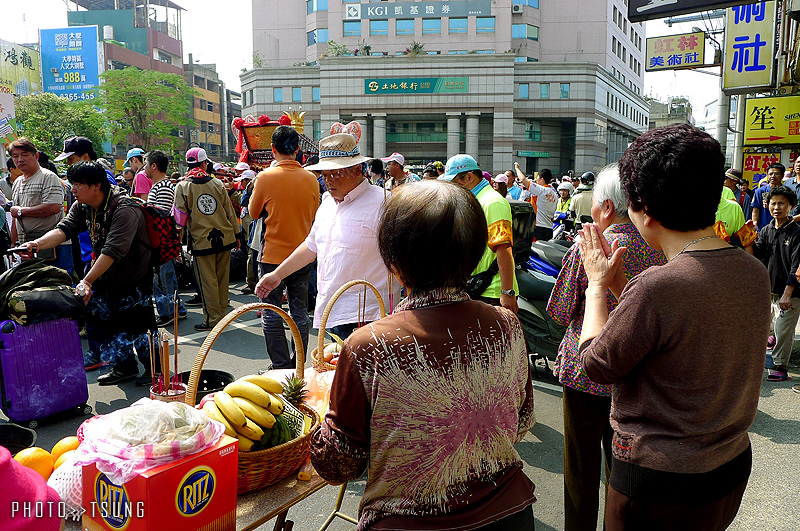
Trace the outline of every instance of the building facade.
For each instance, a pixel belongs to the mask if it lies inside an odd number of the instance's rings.
[[[132,66],[140,69],[175,74],[183,76],[183,49],[181,29],[181,7],[169,0],[147,0],[140,2],[133,0],[74,0],[76,9],[67,11],[67,19],[70,26],[97,25],[102,38],[103,70],[121,69]],[[141,145],[140,140],[131,137],[128,144],[104,145],[105,151],[115,158],[117,169],[121,169],[128,149],[134,145]]]
[[[478,0],[351,2],[339,0],[315,0],[288,4],[274,0],[253,0],[253,47],[267,66],[241,74],[243,114],[278,116],[290,106],[306,111],[305,121],[317,139],[327,134],[332,122],[358,120],[363,125],[362,153],[382,157],[399,150],[414,165],[464,152],[475,154],[483,168],[494,172],[512,168],[517,160],[527,173],[546,167],[558,172],[594,170],[618,158],[629,142],[647,128],[648,103],[642,98],[644,27],[626,20],[623,0],[560,2],[552,0]]]
[[[692,116],[692,107],[690,101],[684,97],[670,97],[666,103],[653,100],[650,101],[649,124],[648,128],[650,129],[676,123],[682,123],[694,125],[694,120]]]

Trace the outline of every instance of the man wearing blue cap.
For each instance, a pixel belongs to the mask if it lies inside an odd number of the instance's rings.
[[[146,201],[148,197],[149,192],[152,187],[152,181],[147,176],[144,170],[144,160],[145,152],[139,147],[128,150],[126,158],[126,164],[134,171],[135,175],[133,184],[132,195]]]
[[[514,273],[514,267],[511,210],[509,202],[493,189],[488,181],[483,178],[483,173],[475,159],[471,155],[459,154],[452,157],[447,161],[444,174],[440,176],[439,180],[449,181],[466,187],[476,196],[486,216],[488,229],[488,240],[484,254],[473,274],[474,276],[489,270],[495,271],[494,277],[488,287],[478,296],[474,298],[493,305],[500,305],[516,313],[518,309],[516,298],[517,282]]]

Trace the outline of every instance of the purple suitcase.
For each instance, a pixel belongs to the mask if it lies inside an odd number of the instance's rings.
[[[91,406],[86,405],[88,398],[88,387],[84,368],[81,342],[76,322],[69,319],[59,319],[25,326],[9,321],[0,322],[0,394],[2,410],[13,421],[26,424],[29,428],[36,428],[39,419],[74,408],[85,414],[91,414]]]

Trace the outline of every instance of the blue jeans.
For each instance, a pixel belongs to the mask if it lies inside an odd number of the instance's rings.
[[[174,298],[176,290],[178,290],[178,284],[173,261],[170,260],[158,268],[158,272],[153,278],[153,294],[155,301],[158,315],[163,318],[173,316],[174,310]],[[179,305],[179,315],[185,314],[186,310],[182,301],[178,297]]]
[[[104,291],[102,284],[93,294],[86,306],[86,328],[90,352],[119,370],[126,373],[137,372],[136,354],[148,372],[149,370],[149,352],[147,332],[157,330],[152,303],[152,281],[149,275],[144,278],[118,288],[113,292]],[[160,362],[156,355],[156,363]]]
[[[284,278],[280,285],[270,292],[266,298],[262,298],[261,301],[281,308],[283,290],[286,288],[290,314],[296,325],[302,338],[304,351],[307,352],[309,328],[309,321],[307,312],[308,286],[312,266],[309,264]],[[262,312],[262,327],[264,332],[267,351],[275,369],[295,368],[295,359],[290,354],[283,326],[283,319],[274,312],[266,310]],[[273,271],[277,268],[277,264],[271,264],[259,263],[261,276]]]
[[[72,248],[71,245],[59,245],[55,247],[56,255],[56,260],[51,262],[47,262],[47,265],[51,265],[63,269],[70,275],[72,275],[74,268],[72,252]]]
[[[330,327],[326,330],[330,334],[334,334],[342,340],[347,339],[353,332],[359,326],[358,323],[350,323],[348,324],[343,324]]]

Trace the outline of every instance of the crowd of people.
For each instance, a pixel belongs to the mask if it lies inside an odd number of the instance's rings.
[[[103,165],[85,137],[68,139],[56,160],[68,163],[65,180],[45,166],[35,144],[22,137],[8,147],[14,172],[8,203],[12,240],[25,247],[24,260],[37,253],[76,276],[75,293],[86,303],[87,370],[108,366],[98,383],[108,385],[134,378],[143,385],[151,382],[146,333],[186,316],[186,306],[201,304],[204,318],[195,330],[210,331],[228,311],[231,252],[240,248],[248,257],[246,293],[279,307],[284,297],[306,348],[310,327],[321,328],[322,314],[333,294],[350,279],[367,279],[381,294],[392,314],[380,320],[378,302],[356,292],[345,293],[327,316],[326,330],[345,340],[331,390],[330,408],[312,441],[311,456],[316,470],[329,482],[345,482],[369,472],[359,514],[361,529],[533,529],[534,488],[514,447],[535,423],[531,371],[523,329],[518,318],[511,200],[531,201],[536,209],[535,239],[549,240],[560,216],[582,223],[579,241],[568,250],[546,311],[566,329],[554,370],[564,389],[564,512],[566,530],[596,529],[599,511],[598,486],[605,477],[605,529],[725,529],[736,515],[751,471],[752,453],[747,432],[755,417],[765,363],[769,381],[787,381],[792,342],[800,310],[800,227],[797,223],[800,159],[787,183],[781,165],[770,166],[768,183],[752,192],[741,185],[741,171],[726,169],[719,144],[706,133],[684,124],[650,130],[633,142],[618,165],[558,179],[547,168],[527,176],[518,165],[492,177],[470,153],[426,164],[421,177],[409,171],[402,153],[372,159],[359,152],[360,126],[353,121],[320,141],[319,154],[303,166],[298,132],[290,126],[277,126],[272,136],[273,164],[256,175],[244,161],[229,169],[211,161],[201,147],[186,151],[187,174],[169,175],[166,153],[132,148],[119,180]],[[144,212],[136,197],[174,216],[191,258],[197,296],[179,302],[174,262],[154,266]],[[295,360],[279,316],[264,311],[262,321],[267,353],[274,368],[294,368]],[[696,177],[692,210],[673,208],[684,199],[686,175]],[[730,328],[719,315],[748,315],[749,327]],[[313,298],[313,325],[307,316]]]

